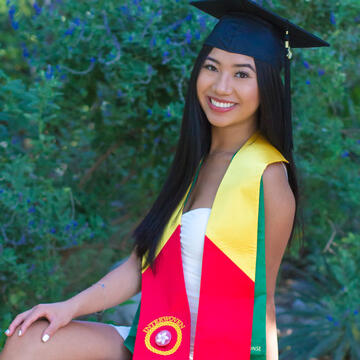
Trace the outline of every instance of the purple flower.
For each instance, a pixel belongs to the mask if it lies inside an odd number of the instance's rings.
[[[206,29],[206,17],[204,16],[200,16],[198,19],[199,24],[201,29],[201,31],[205,31]]]
[[[31,265],[27,270],[28,273],[34,272],[33,271],[35,268],[36,267],[35,264],[31,264]]]
[[[46,79],[50,80],[53,76],[53,69],[51,65],[49,64],[48,63],[47,72],[46,70],[45,75]]]
[[[192,14],[190,13],[186,16],[185,20],[188,21],[190,21],[192,18]]]
[[[40,15],[42,10],[42,8],[35,2],[33,5],[33,7],[36,13],[36,15]]]
[[[126,6],[120,6],[120,11],[125,15],[129,15],[130,13],[129,8]]]
[[[124,95],[122,91],[120,90],[118,90],[117,93],[117,97],[119,98],[123,96]]]
[[[19,23],[15,21],[11,21],[11,24],[14,30],[17,30],[19,27]]]
[[[81,22],[79,18],[75,18],[73,21],[74,24],[78,26],[82,23]]]
[[[172,116],[170,111],[168,110],[166,115],[168,116],[166,117],[171,117]]]
[[[328,320],[331,322],[335,321],[334,320],[334,319],[331,315],[327,315],[326,318]]]
[[[156,39],[157,38],[153,37],[150,42],[150,47],[156,46]]]
[[[11,140],[11,142],[13,145],[17,144],[20,140],[20,138],[16,136],[13,136]]]
[[[189,45],[191,43],[192,35],[190,30],[189,29],[186,33],[186,41]]]
[[[168,51],[164,51],[163,54],[163,58],[165,58],[166,59],[169,55],[170,53]]]
[[[153,71],[154,71],[152,66],[150,65],[148,65],[147,69],[147,73],[148,75],[152,75]]]
[[[37,251],[43,249],[43,246],[42,245],[38,245],[34,247],[33,250],[33,251]]]
[[[330,20],[331,24],[336,25],[336,20],[335,15],[332,11],[330,14]]]
[[[17,244],[18,245],[22,245],[26,244],[26,238],[24,234],[23,233],[20,239]]]
[[[26,46],[25,43],[21,43],[21,46],[23,50],[23,57],[26,58],[30,56],[30,55]]]
[[[321,76],[323,76],[325,74],[325,70],[321,69],[318,70],[318,75]]]
[[[72,35],[75,29],[75,27],[71,26],[70,28],[66,30],[65,35],[67,36],[68,35]]]
[[[30,55],[27,49],[25,47],[23,50],[23,56],[24,58],[28,58]]]
[[[34,213],[36,210],[37,209],[33,206],[28,209],[28,213]]]
[[[306,80],[306,84],[309,85],[311,84],[310,80]]]
[[[171,40],[168,36],[166,39],[167,40],[165,40],[168,45],[172,44],[171,43]]]
[[[151,108],[147,109],[147,113],[150,115],[154,114],[153,113],[151,109],[149,109]]]
[[[35,225],[35,221],[34,220],[30,220],[28,223],[28,227],[30,227],[34,225]]]
[[[161,138],[159,137],[157,137],[154,139],[154,143],[157,144],[160,142]]]
[[[13,5],[12,4],[8,12],[9,16],[12,18],[16,11],[16,7]]]
[[[353,314],[354,312],[354,315],[356,315],[360,312],[357,310],[358,309],[354,310]]]
[[[357,143],[360,144],[360,140],[357,140]]]
[[[130,34],[128,38],[129,42],[132,42],[133,40],[133,36],[131,35]]]
[[[96,62],[96,58],[94,57],[93,56],[90,60],[91,64],[92,63]]]
[[[195,37],[198,41],[200,39],[201,35],[199,31],[197,30],[195,33]]]
[[[342,159],[343,158],[349,157],[349,152],[348,151],[344,151],[341,155]]]
[[[354,18],[354,20],[357,24],[358,23],[360,22],[360,15],[358,15],[358,16]]]
[[[69,231],[71,227],[70,224],[67,224],[65,227],[65,231]]]
[[[303,61],[303,64],[305,68],[309,69],[310,67],[309,63],[307,61]]]
[[[55,234],[56,232],[56,230],[53,226],[50,230],[50,234],[51,233]]]

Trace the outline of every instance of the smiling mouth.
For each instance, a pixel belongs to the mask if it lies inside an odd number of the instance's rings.
[[[222,112],[228,111],[234,108],[234,107],[238,104],[233,102],[228,102],[220,101],[208,96],[207,98],[208,102],[209,105],[211,109]]]

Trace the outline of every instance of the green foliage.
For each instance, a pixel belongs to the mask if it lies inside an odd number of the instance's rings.
[[[333,253],[320,255],[313,259],[314,264],[306,271],[293,269],[300,277],[289,287],[281,291],[281,296],[289,299],[293,304],[296,299],[297,307],[278,315],[278,327],[285,333],[290,330],[290,335],[280,338],[279,345],[282,360],[291,359],[309,359],[327,355],[331,355],[333,360],[349,359],[354,360],[360,359],[360,306],[359,302],[360,294],[360,280],[358,276],[358,266],[360,259],[360,235],[350,234],[345,238],[341,239]]]
[[[0,328],[5,328],[13,315],[39,302],[59,300],[78,292],[107,271],[110,265],[129,252],[131,230],[146,213],[158,193],[167,173],[178,137],[188,80],[194,59],[215,20],[190,7],[186,1],[145,0],[107,1],[44,1],[32,3],[20,0],[0,1],[0,58],[2,70],[0,74],[0,225],[0,290],[2,298]],[[302,186],[305,227],[305,251],[299,255],[296,246],[287,256],[295,258],[310,271],[324,271],[312,265],[324,248],[333,251],[334,244],[344,248],[344,256],[352,251],[343,240],[359,233],[360,201],[358,188],[360,140],[359,122],[360,86],[358,66],[360,27],[360,5],[359,1],[259,0],[265,6],[287,17],[331,43],[331,48],[295,50],[291,66],[292,75],[293,111],[296,162]],[[337,315],[336,309],[324,302],[324,311]],[[328,339],[318,326],[314,339]],[[329,261],[329,267],[336,268],[336,264]],[[351,345],[344,345],[344,354]]]

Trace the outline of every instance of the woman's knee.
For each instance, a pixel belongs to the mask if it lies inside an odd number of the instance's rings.
[[[20,329],[20,326],[17,327],[13,334],[6,339],[5,345],[2,352],[1,351],[0,360],[32,360],[35,348],[41,344],[41,335],[43,330],[48,326],[49,322],[46,320],[37,320],[28,327],[25,333],[18,337],[18,333]]]
[[[58,329],[49,341],[45,343],[41,342],[41,337],[45,329],[50,323],[46,320],[36,320],[20,338],[17,334],[19,327],[13,335],[7,339],[3,353],[0,354],[0,360],[36,360],[40,359],[65,360],[130,360],[132,356],[131,352],[124,346],[123,339],[114,328],[106,324],[75,320],[72,321],[63,328]]]

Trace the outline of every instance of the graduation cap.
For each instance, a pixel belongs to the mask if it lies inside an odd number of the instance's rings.
[[[189,3],[208,14],[220,19],[210,34],[206,39],[204,43],[229,52],[242,54],[256,58],[272,65],[280,70],[285,66],[285,121],[291,124],[291,99],[290,76],[290,60],[292,56],[291,48],[304,48],[330,46],[330,44],[276,14],[262,7],[251,0],[203,0],[199,1],[192,1]],[[292,143],[290,147],[292,150]]]

